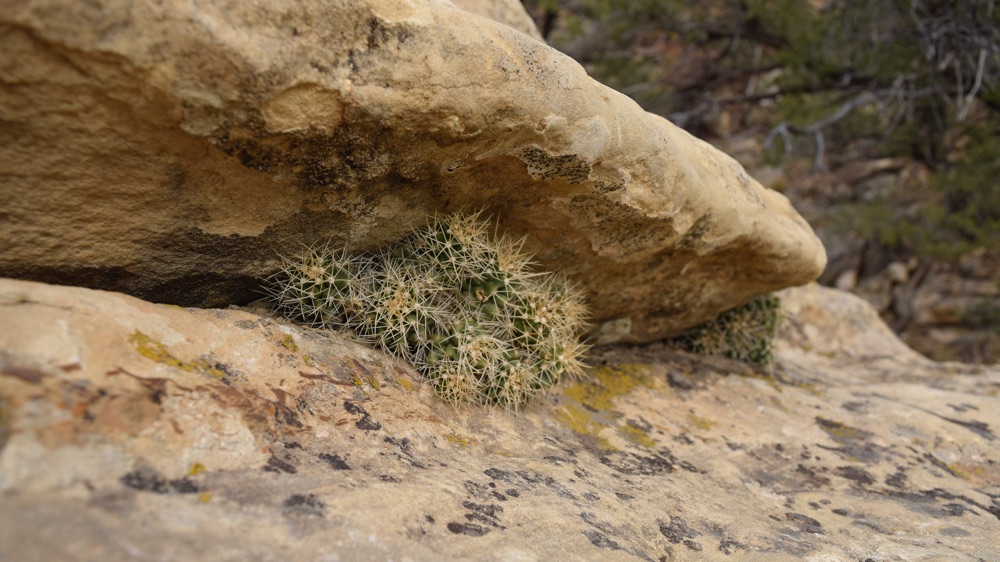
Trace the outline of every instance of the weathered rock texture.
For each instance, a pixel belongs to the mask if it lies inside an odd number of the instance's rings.
[[[138,3],[118,0],[68,4],[57,0],[1,0],[0,9],[0,201],[0,275],[122,291],[159,302],[203,306],[245,303],[259,296],[259,280],[277,269],[277,255],[326,237],[355,249],[369,249],[405,234],[433,212],[485,208],[510,234],[528,236],[527,247],[546,268],[566,271],[589,295],[596,321],[611,321],[604,338],[647,342],[698,323],[757,294],[815,279],[826,261],[820,242],[783,196],[758,185],[735,161],[589,78],[580,66],[530,35],[440,0],[274,1],[256,4],[223,1]],[[512,3],[458,2],[498,18],[531,31]]]
[[[337,335],[298,327],[240,310],[202,310],[152,304],[119,294],[4,280],[0,286],[0,557],[7,560],[530,560],[996,560],[1000,555],[1000,450],[997,445],[999,370],[929,362],[897,342],[866,303],[844,293],[812,287],[783,292],[788,314],[773,374],[728,361],[712,361],[661,348],[608,348],[595,353],[592,378],[566,385],[519,417],[480,409],[455,409],[440,402],[408,367]]]

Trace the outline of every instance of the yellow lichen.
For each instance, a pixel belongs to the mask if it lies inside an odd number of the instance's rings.
[[[830,420],[818,415],[816,419],[821,429],[825,432],[835,441],[842,444],[851,441],[865,439],[871,435],[869,432],[856,428],[847,425],[835,420]]]
[[[463,448],[475,443],[473,439],[461,436],[453,432],[444,435],[444,438],[451,443],[456,446]]]
[[[138,352],[142,355],[156,362],[189,372],[193,370],[191,366],[173,356],[167,349],[165,345],[142,332],[135,329],[129,337],[129,342],[133,344]]]
[[[706,431],[711,429],[717,425],[717,423],[709,419],[693,414],[688,414],[687,418],[687,422],[689,426]]]
[[[129,339],[139,354],[158,363],[187,372],[201,372],[219,380],[225,379],[227,373],[223,370],[203,359],[199,359],[189,362],[179,359],[169,352],[167,348],[163,343],[156,340],[139,330],[134,330]]]
[[[299,349],[292,335],[286,334],[280,339],[280,345],[288,350],[296,353]]]
[[[188,476],[193,476],[205,471],[205,466],[199,462],[194,462],[191,466],[188,472]]]
[[[621,415],[615,410],[614,400],[633,391],[638,387],[651,385],[642,365],[619,365],[614,367],[604,367],[593,371],[588,379],[567,385],[561,393],[571,402],[561,407],[557,415],[560,422],[576,433],[593,437],[601,450],[618,450],[601,432],[616,425],[614,420]],[[628,435],[635,435],[627,430],[620,429],[630,441],[636,442]]]
[[[631,425],[625,425],[618,428],[619,433],[629,441],[638,445],[651,449],[655,447],[656,443],[646,432],[639,428]]]
[[[211,501],[212,497],[212,493],[206,491],[206,492],[199,493],[198,498],[201,503],[207,503]]]

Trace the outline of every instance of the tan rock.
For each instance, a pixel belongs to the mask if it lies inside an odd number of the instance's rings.
[[[522,3],[518,0],[452,0],[452,4],[464,10],[502,23],[526,34],[540,41],[543,39],[534,22],[525,10]]]
[[[999,370],[932,363],[899,344],[868,304],[848,294],[814,286],[783,292],[787,315],[773,373],[654,347],[598,350],[590,379],[563,386],[521,415],[445,405],[407,366],[337,335],[295,326],[240,310],[202,310],[150,304],[121,294],[0,280],[0,443],[0,559],[9,560],[389,560],[865,560],[993,559],[1000,528],[1000,453],[997,446]]]
[[[4,211],[0,237],[0,275],[117,290],[161,302],[205,306],[245,303],[260,296],[259,281],[278,267],[277,255],[326,237],[355,249],[369,249],[401,236],[434,212],[485,208],[510,234],[527,236],[527,247],[546,268],[565,271],[588,292],[595,319],[628,326],[625,341],[649,341],[696,324],[757,294],[815,279],[826,261],[821,244],[784,196],[760,187],[735,161],[589,78],[578,64],[529,35],[454,6],[504,18],[530,33],[523,17],[510,15],[514,2],[369,1],[247,3],[107,0],[87,4],[43,0],[7,1],[0,11],[3,84],[0,88],[0,195]]]

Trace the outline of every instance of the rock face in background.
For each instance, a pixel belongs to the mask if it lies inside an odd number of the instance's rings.
[[[515,2],[456,2],[487,16],[502,17],[530,34],[439,1],[268,2],[261,4],[168,1],[154,4],[108,0],[90,4],[27,0],[3,3],[0,18],[3,81],[0,87],[0,241],[0,275],[122,291],[154,301],[199,306],[245,303],[260,297],[259,280],[277,269],[277,256],[326,237],[359,251],[399,238],[435,212],[485,208],[511,235],[522,236],[545,268],[564,271],[587,292],[604,341],[651,341],[701,322],[760,293],[810,281],[821,273],[826,257],[816,236],[783,196],[760,186],[733,160],[589,78],[575,62],[541,43]]]
[[[302,328],[240,310],[199,310],[152,304],[121,294],[4,280],[0,284],[0,509],[0,558],[7,560],[294,560],[345,559],[610,560],[995,560],[1000,527],[999,370],[929,362],[897,341],[868,304],[845,293],[813,286],[782,292],[786,315],[773,373],[654,347],[604,349],[594,354],[591,379],[564,385],[521,415],[446,405],[405,365],[332,333]]]

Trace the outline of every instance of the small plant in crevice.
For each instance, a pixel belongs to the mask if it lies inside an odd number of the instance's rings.
[[[762,366],[767,366],[773,364],[773,342],[781,316],[780,309],[780,298],[773,294],[759,295],[747,303],[725,312],[714,320],[698,326],[673,339],[673,343],[684,349],[700,355],[725,357]]]
[[[582,375],[585,345],[580,342],[586,310],[581,294],[561,276],[532,270],[520,242],[489,234],[487,224],[474,215],[460,213],[432,219],[427,225],[389,247],[365,255],[352,255],[328,245],[313,246],[298,256],[283,259],[282,271],[270,279],[270,291],[282,313],[317,327],[352,329],[359,338],[413,364],[430,382],[441,397],[454,404],[465,403],[499,406],[516,412],[534,396],[567,377]]]

